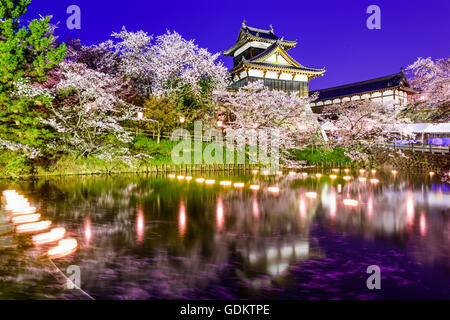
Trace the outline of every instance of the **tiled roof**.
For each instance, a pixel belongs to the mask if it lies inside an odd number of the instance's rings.
[[[266,30],[267,29],[262,29],[250,27],[245,25],[240,29],[244,32],[248,33],[253,36],[272,40],[276,40],[280,39],[279,37],[274,34],[272,29]]]
[[[252,65],[261,66],[265,66],[275,68],[279,68],[295,70],[299,70],[313,72],[323,72],[324,70],[325,69],[321,69],[305,67],[301,65],[297,62],[299,66],[299,67],[291,65],[283,65],[275,63],[263,62],[257,62],[257,60],[265,56],[268,56],[280,46],[283,39],[281,38],[274,43],[265,50],[259,54],[252,58],[248,60],[242,60],[245,62]],[[293,61],[295,61],[290,55],[286,53],[286,55],[290,57]]]
[[[360,82],[352,83],[340,86],[323,89],[319,90],[311,91],[309,95],[314,95],[317,91],[319,94],[317,101],[321,100],[337,98],[338,97],[373,91],[398,87],[409,87],[403,72],[402,70],[401,72],[387,76],[381,77]]]

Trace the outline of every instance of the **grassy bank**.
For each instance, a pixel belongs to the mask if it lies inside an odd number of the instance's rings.
[[[135,162],[132,167],[126,162],[116,159],[112,161],[107,161],[94,156],[76,158],[70,155],[64,155],[54,160],[49,160],[46,164],[39,165],[33,164],[23,158],[19,157],[17,153],[10,151],[1,150],[0,155],[0,177],[5,178],[16,178],[34,175],[39,176],[110,173],[133,172],[146,172],[150,166],[173,165],[171,155],[172,149],[179,143],[175,141],[163,140],[158,144],[156,140],[141,136],[136,138],[130,151],[135,154],[143,153],[153,157],[150,159],[140,160]],[[298,150],[294,151],[295,157],[299,160],[306,161],[308,165],[320,165],[326,162],[348,162],[349,160],[344,154],[344,150],[319,147],[313,148],[309,147],[303,150]],[[194,151],[191,147],[191,153],[192,163],[194,163]],[[202,151],[206,148],[211,143],[203,143]],[[227,151],[224,147],[223,153],[224,157]],[[235,149],[235,159],[238,153]],[[249,160],[246,156],[246,164]]]

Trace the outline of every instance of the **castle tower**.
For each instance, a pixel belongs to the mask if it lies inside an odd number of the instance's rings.
[[[247,26],[244,19],[241,27],[237,41],[230,49],[224,51],[224,56],[233,56],[233,67],[230,71],[232,78],[232,88],[239,88],[245,86],[250,82],[262,80],[265,86],[271,89],[289,92],[297,92],[302,96],[308,96],[308,86],[310,79],[324,75],[325,69],[321,69],[306,67],[294,60],[286,51],[293,48],[297,45],[297,41],[286,40],[275,35],[272,25],[267,29],[261,29]]]

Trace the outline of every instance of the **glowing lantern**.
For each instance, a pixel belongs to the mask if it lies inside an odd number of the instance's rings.
[[[338,173],[340,170],[336,168],[334,169],[332,169],[332,171]]]
[[[344,176],[343,179],[347,181],[351,180],[353,178],[350,176]]]
[[[205,183],[209,185],[211,185],[215,184],[215,180],[214,180],[210,179],[212,180],[206,180]]]
[[[302,174],[303,177],[307,177],[308,175],[308,173],[304,172]]]
[[[323,174],[317,173],[316,176],[318,178],[320,178],[322,175]]]
[[[433,172],[429,172],[429,175],[432,176],[436,173]]]
[[[186,179],[185,178],[185,176],[181,175],[177,176],[177,179],[180,180]]]
[[[359,181],[361,182],[365,182],[368,180],[364,177],[359,177]]]
[[[296,174],[296,172],[290,171],[289,174],[289,176],[295,176]]]
[[[49,243],[54,242],[60,240],[64,237],[66,233],[66,229],[64,228],[54,228],[49,232],[40,234],[32,237],[32,240],[35,245],[40,245]]]
[[[32,223],[22,224],[17,226],[16,229],[18,233],[27,233],[36,232],[48,229],[51,225],[51,221],[44,220],[46,221],[41,221]]]
[[[344,168],[345,173],[348,173],[350,170],[346,168],[345,170]]]
[[[197,178],[196,181],[198,183],[202,183],[206,180],[203,178]]]
[[[18,209],[11,210],[13,215],[26,215],[31,214],[36,212],[36,208],[34,207],[26,207],[28,208]]]
[[[359,169],[360,173],[364,173],[365,171],[365,169],[360,169],[360,171]]]
[[[192,176],[186,176],[185,180],[187,181],[191,181],[192,180]]]
[[[330,175],[331,180],[332,179],[336,179],[338,177],[335,175]]]
[[[258,191],[260,188],[260,186],[258,185],[250,185],[250,189],[256,191]]]
[[[264,170],[263,173],[263,175],[267,176],[268,174],[269,176],[269,170]]]
[[[72,238],[69,238],[61,240],[58,242],[58,246],[51,248],[47,253],[50,258],[60,258],[68,255],[76,251],[76,249],[78,245],[77,240]]]
[[[231,186],[232,182],[233,181],[220,181],[220,185],[225,186]]]
[[[41,216],[40,214],[31,214],[27,215],[22,215],[16,216],[12,218],[12,222],[15,224],[19,224],[28,223],[39,221],[39,220]]]
[[[282,175],[284,173],[281,171],[276,171],[277,176],[278,175]]]
[[[371,171],[372,174],[375,174],[376,172],[375,168],[374,170],[373,168]]]
[[[399,171],[395,170],[390,171],[393,173],[391,174],[395,174],[394,175],[398,173],[398,172]]]
[[[379,179],[375,178],[371,178],[373,179],[370,179],[370,182],[375,184],[378,183],[379,183]]]
[[[236,182],[235,184],[234,182],[234,187],[237,188],[242,188],[246,185],[244,183],[240,182]]]
[[[174,174],[170,174],[167,176],[171,179],[173,179],[177,176]]]
[[[258,172],[259,171],[255,169],[253,170],[252,171],[253,174],[257,174]]]

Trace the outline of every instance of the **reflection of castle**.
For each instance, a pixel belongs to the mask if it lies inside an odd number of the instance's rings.
[[[297,41],[286,40],[282,37],[276,36],[272,26],[268,29],[264,29],[254,28],[246,25],[244,20],[241,27],[237,41],[230,49],[224,51],[224,55],[229,56],[233,56],[233,69],[230,71],[232,75],[232,88],[237,88],[242,87],[253,81],[262,80],[267,88],[292,92],[297,92],[301,95],[308,96],[308,86],[309,80],[324,74],[325,69],[318,69],[303,66],[292,58],[286,51],[297,46]]]

